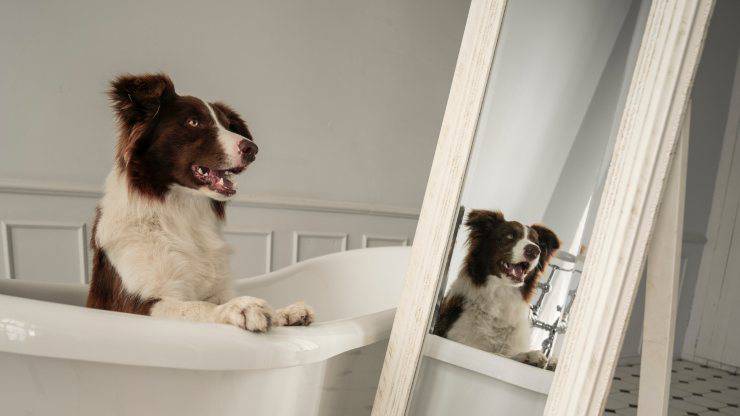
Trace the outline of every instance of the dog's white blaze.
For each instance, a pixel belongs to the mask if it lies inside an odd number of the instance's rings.
[[[530,230],[529,227],[522,225],[523,231],[523,236],[515,245],[512,249],[512,263],[516,264],[517,263],[525,261],[530,261],[525,257],[524,252],[525,248],[530,244],[537,245],[537,243],[529,239],[528,235]],[[535,266],[539,259],[538,255],[533,261],[531,261],[529,270],[531,271]]]
[[[228,130],[220,123],[213,107],[208,103],[204,102],[218,130],[218,140],[222,147],[225,155],[227,156],[229,165],[234,167],[242,165],[242,157],[239,148],[239,143],[243,140],[249,140],[247,138]]]

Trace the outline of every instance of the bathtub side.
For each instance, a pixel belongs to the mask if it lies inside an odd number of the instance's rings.
[[[16,415],[24,414],[66,416],[93,416],[112,414],[124,416],[138,416],[145,414],[192,416],[237,416],[246,415],[295,416],[369,416],[387,341],[381,341],[339,354],[327,360],[299,366],[258,370],[191,370],[123,365],[44,357],[0,352],[0,398],[3,414]]]
[[[116,364],[199,370],[253,370],[297,366],[323,361],[347,351],[387,339],[392,326],[395,305],[408,258],[408,249],[367,249],[327,256],[311,260],[248,282],[240,282],[242,287],[254,294],[260,290],[296,300],[303,294],[306,301],[317,300],[316,307],[319,322],[309,327],[277,327],[266,334],[254,334],[226,325],[177,321],[99,310],[45,301],[52,300],[75,302],[73,298],[83,292],[82,287],[61,289],[43,286],[24,287],[24,282],[9,283],[0,289],[0,293],[22,293],[37,299],[30,299],[0,294],[0,352]],[[24,289],[14,292],[7,288],[15,283]]]

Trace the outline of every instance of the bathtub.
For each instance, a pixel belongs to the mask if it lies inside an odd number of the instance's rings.
[[[543,414],[554,372],[531,366],[434,335],[426,335],[424,342],[421,361],[408,413],[409,416],[444,416],[451,415],[480,416],[499,413],[508,416],[535,416]]]
[[[276,307],[302,299],[316,308],[317,322],[309,327],[279,327],[266,334],[254,334],[226,325],[167,320],[84,308],[87,286],[29,282],[0,279],[0,414],[9,416],[22,415],[196,415],[200,416],[257,415],[362,415],[370,412],[409,255],[408,246],[357,250],[315,258],[260,277],[237,280],[236,293],[262,297]]]

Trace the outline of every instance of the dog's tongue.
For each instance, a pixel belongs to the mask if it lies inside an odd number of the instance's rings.
[[[208,174],[207,179],[212,189],[220,193],[228,195],[232,195],[236,192],[234,188],[234,184],[229,179],[222,177],[222,172],[214,170],[211,170]]]
[[[527,265],[523,263],[519,263],[519,264],[514,265],[511,269],[512,274],[518,279],[522,279],[522,278],[526,273],[527,269]]]

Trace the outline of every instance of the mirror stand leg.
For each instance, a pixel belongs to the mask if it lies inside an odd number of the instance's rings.
[[[690,109],[689,103],[680,129],[672,164],[669,171],[662,201],[657,214],[653,236],[649,246],[647,260],[645,306],[643,326],[639,393],[637,415],[642,416],[666,416],[668,410],[675,330],[676,313],[679,300],[680,259],[682,245],[684,204],[689,131]]]

